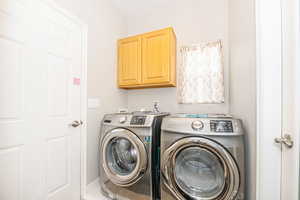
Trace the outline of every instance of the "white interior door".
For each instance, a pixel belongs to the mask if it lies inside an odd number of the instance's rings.
[[[281,144],[282,152],[282,157],[281,194],[281,200],[299,200],[299,159],[300,153],[299,149],[300,119],[300,109],[299,105],[300,99],[300,52],[299,45],[300,31],[299,27],[300,17],[299,12],[300,6],[299,0],[282,0],[282,28],[283,38],[282,42],[283,46],[282,56],[283,60],[282,65],[282,133],[281,137],[284,138],[288,135],[293,143],[292,148],[285,144]]]
[[[258,97],[257,100],[258,106],[257,121],[258,125],[257,134],[258,139],[257,164],[257,200],[263,200],[267,199],[278,200],[299,200],[299,157],[300,109],[299,105],[300,99],[300,57],[299,40],[300,36],[299,25],[299,0],[257,0],[257,60]]]
[[[69,18],[53,8],[43,1],[39,0],[0,0],[0,178],[0,200],[80,200],[80,138],[81,130],[80,126],[76,128],[68,125],[75,120],[80,121],[81,111],[81,88],[80,83],[82,64],[82,37],[80,27]]]

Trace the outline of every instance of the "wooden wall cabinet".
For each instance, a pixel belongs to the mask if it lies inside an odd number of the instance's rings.
[[[168,28],[156,31],[118,40],[118,84],[120,88],[132,89],[135,88],[162,87],[176,87],[176,37],[172,28]]]
[[[142,83],[141,70],[141,57],[142,59],[141,50],[141,37],[130,37],[128,38],[119,40],[118,43],[118,74],[119,86],[138,85]]]

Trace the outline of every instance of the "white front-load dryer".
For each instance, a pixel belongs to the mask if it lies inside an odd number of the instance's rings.
[[[240,120],[225,116],[221,117],[213,117],[201,115],[175,115],[164,118],[162,125],[161,142],[161,200],[188,200],[192,199],[199,200],[244,200],[244,184],[245,180],[244,167],[244,151],[243,132]]]

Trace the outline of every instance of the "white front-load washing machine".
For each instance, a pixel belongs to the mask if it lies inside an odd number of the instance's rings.
[[[159,181],[159,138],[162,119],[168,113],[146,112],[135,112],[133,113],[125,113],[109,114],[105,115],[101,125],[100,142],[100,184],[102,193],[108,198],[118,200],[155,200],[159,199],[159,185],[157,184]]]
[[[162,123],[161,144],[161,200],[244,200],[244,184],[245,180],[243,131],[241,121],[227,116],[218,116],[187,114],[179,114],[164,118]]]

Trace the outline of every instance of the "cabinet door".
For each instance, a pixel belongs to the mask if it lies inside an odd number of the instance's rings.
[[[119,87],[124,88],[136,85],[141,83],[141,38],[142,37],[138,36],[137,37],[133,37],[122,39],[118,41],[118,81]]]
[[[170,83],[171,79],[171,68],[170,70],[171,62],[171,29],[164,29],[162,30],[153,32],[142,35],[142,49],[143,47],[142,56],[142,72],[143,76],[142,77],[143,84],[161,85]]]

